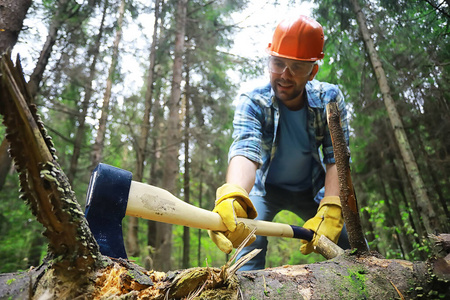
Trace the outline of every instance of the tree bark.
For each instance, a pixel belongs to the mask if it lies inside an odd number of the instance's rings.
[[[366,252],[369,250],[366,243],[361,224],[358,206],[351,177],[351,173],[349,164],[350,154],[345,140],[344,133],[341,126],[340,113],[336,102],[328,104],[326,108],[327,114],[328,125],[332,139],[333,148],[339,180],[340,192],[340,200],[342,207],[342,211],[348,234],[350,246],[357,249],[359,251]]]
[[[22,29],[23,22],[26,16],[28,10],[32,2],[31,0],[3,0],[0,6],[0,56],[7,50],[12,50],[18,39],[19,34]]]
[[[111,64],[108,73],[108,77],[107,79],[105,93],[104,93],[102,110],[96,137],[92,152],[91,165],[91,171],[101,162],[103,154],[104,141],[106,132],[107,120],[109,113],[109,105],[111,97],[111,91],[113,83],[113,80],[117,65],[119,53],[119,45],[121,40],[122,34],[122,26],[125,10],[125,0],[121,0],[115,38],[113,45],[113,51],[111,60]]]
[[[435,212],[432,206],[429,198],[427,194],[426,187],[422,179],[413,153],[404,129],[402,120],[398,112],[394,101],[391,95],[390,87],[381,62],[366,24],[366,18],[357,0],[351,0],[361,34],[373,68],[376,75],[388,114],[403,160],[414,195],[427,232],[432,233],[441,229]]]
[[[101,265],[102,257],[95,239],[90,231],[86,220],[63,171],[57,162],[56,151],[51,138],[48,134],[34,104],[30,104],[30,95],[19,63],[14,67],[8,56],[4,55],[0,61],[2,75],[0,83],[0,113],[4,116],[3,121],[6,126],[6,137],[11,145],[10,150],[16,169],[19,174],[21,197],[26,200],[32,213],[45,229],[43,234],[48,239],[48,253],[47,257],[51,262],[51,269],[48,282],[56,286],[61,282],[67,283],[71,282],[82,290],[95,272]],[[66,298],[75,298],[77,291],[67,291]],[[52,276],[60,277],[55,283]]]
[[[181,93],[182,69],[184,48],[185,28],[187,5],[187,0],[180,0],[177,2],[176,17],[176,30],[173,69],[173,74],[171,91],[171,95],[168,104],[169,111],[168,128],[166,136],[166,150],[163,155],[163,159],[165,166],[163,177],[162,187],[171,193],[176,194],[176,181],[179,169],[178,165],[179,161],[178,158],[179,146],[181,141],[180,136],[180,118],[179,116]],[[165,271],[170,269],[171,264],[170,259],[171,255],[172,235],[172,224],[167,224],[157,223],[158,235],[155,264],[155,268]]]

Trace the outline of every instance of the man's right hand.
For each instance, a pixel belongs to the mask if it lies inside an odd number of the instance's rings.
[[[241,222],[238,223],[237,218],[248,218],[253,219],[258,215],[245,189],[235,184],[225,184],[217,189],[215,207],[212,211],[219,214],[228,230],[226,232],[208,231],[210,237],[220,250],[228,254],[233,250],[231,249],[238,247],[243,240],[250,234],[251,230],[248,226]],[[247,246],[251,244],[257,237],[253,236],[246,245]]]

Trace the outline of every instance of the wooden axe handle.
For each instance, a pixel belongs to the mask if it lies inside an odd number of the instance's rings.
[[[202,229],[217,231],[225,231],[227,230],[220,216],[216,213],[189,204],[179,199],[169,192],[163,189],[143,183],[132,181],[126,210],[126,215],[136,217],[167,223]],[[286,224],[241,218],[237,220],[246,224],[252,229],[256,227],[256,235],[280,237],[298,238],[310,241],[313,236],[313,232],[305,228]]]

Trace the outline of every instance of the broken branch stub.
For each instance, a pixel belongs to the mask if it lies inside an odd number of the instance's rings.
[[[360,251],[364,252],[369,250],[366,243],[361,224],[356,197],[351,178],[350,163],[350,154],[341,125],[340,112],[337,103],[334,102],[327,104],[327,119],[332,141],[334,153],[339,180],[340,192],[340,199],[342,207],[342,211],[348,234],[350,246]]]

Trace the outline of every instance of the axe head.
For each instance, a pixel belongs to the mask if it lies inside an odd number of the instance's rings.
[[[115,258],[127,258],[124,243],[122,229],[122,220],[125,216],[132,178],[132,173],[109,165],[100,163],[94,170],[91,176],[86,199],[85,217],[103,255],[109,256]]]

